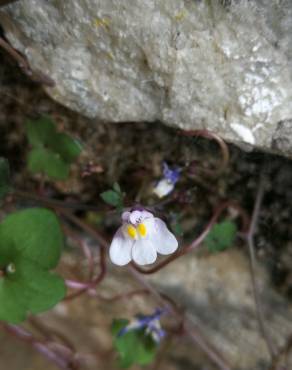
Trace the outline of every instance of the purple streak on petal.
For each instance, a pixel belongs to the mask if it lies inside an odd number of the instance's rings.
[[[152,213],[151,213],[142,205],[139,204],[134,206],[131,209],[130,213],[131,213],[135,211],[139,211],[143,214],[145,212],[147,212],[148,216],[150,213],[153,217]]]
[[[174,185],[176,184],[176,183],[179,179],[181,170],[177,168],[175,169],[171,169],[166,162],[163,162],[163,175],[165,179],[166,179]]]
[[[142,329],[144,326],[142,324],[135,320],[135,321],[130,323],[119,331],[117,335],[118,337],[121,336],[122,336],[131,331],[136,330]]]
[[[148,326],[149,332],[151,335],[153,339],[156,343],[159,343],[163,337],[164,338],[166,336],[166,332],[164,330],[153,325],[154,326],[150,325],[152,326]]]
[[[159,323],[160,316],[168,312],[164,309],[157,308],[153,314],[149,315],[137,315],[135,320],[127,325],[127,326],[123,328],[118,332],[117,336],[121,336],[133,330],[138,330],[146,328],[153,338],[157,343],[165,336],[165,331],[158,326],[157,327],[157,323]]]
[[[138,204],[136,205],[131,208],[131,212],[136,211],[141,211],[141,212],[146,209],[141,205]]]
[[[135,211],[132,211],[129,217],[130,222],[134,225],[136,225],[141,219],[142,212],[138,210],[133,210]]]

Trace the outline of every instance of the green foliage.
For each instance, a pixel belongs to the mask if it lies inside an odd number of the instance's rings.
[[[81,143],[66,134],[57,132],[54,123],[49,116],[44,116],[36,121],[27,121],[26,126],[27,136],[32,149],[29,153],[28,158],[28,167],[32,173],[43,173],[55,180],[64,180],[68,178],[71,164],[75,161],[82,151]]]
[[[222,251],[232,246],[236,236],[237,231],[237,227],[235,223],[231,221],[223,221],[223,222],[215,224],[207,236],[205,240],[207,247],[210,252],[217,252]]]
[[[120,185],[116,182],[115,182],[113,186],[113,190],[116,192],[121,194],[122,193]]]
[[[123,335],[119,335],[119,331],[128,325],[129,321],[124,319],[118,319],[113,321],[112,328],[112,332],[114,339],[114,348],[118,351],[119,355],[119,366],[123,368],[127,368],[134,364],[145,365],[151,363],[156,355],[157,345],[149,334],[145,333],[145,329],[134,330],[130,330]]]
[[[119,210],[123,208],[123,200],[124,196],[118,183],[116,183],[113,185],[113,189],[108,190],[100,194],[100,196],[103,200],[106,203],[113,206],[118,208]]]
[[[4,158],[0,157],[0,201],[5,197],[10,190],[10,172],[9,165],[8,161]]]
[[[173,233],[177,236],[182,236],[183,234],[183,230],[182,226],[180,222],[181,216],[179,213],[171,212],[170,215],[171,222],[170,223],[170,227]]]
[[[15,323],[23,321],[28,313],[36,314],[47,310],[51,308],[64,298],[66,291],[63,279],[50,271],[57,266],[63,246],[63,236],[59,222],[54,213],[48,210],[39,208],[33,208],[16,212],[6,217],[0,225],[0,269],[2,273],[0,279],[0,320]]]

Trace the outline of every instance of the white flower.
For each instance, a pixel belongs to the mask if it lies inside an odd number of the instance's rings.
[[[159,198],[163,198],[164,197],[172,192],[175,186],[172,182],[168,180],[163,178],[157,183],[153,190],[153,193],[157,195]]]
[[[163,177],[155,186],[153,190],[154,194],[155,194],[160,198],[162,198],[166,196],[171,193],[174,189],[176,184],[180,177],[180,172],[182,171],[178,168],[173,169],[169,167],[167,163],[163,161]]]
[[[153,214],[145,210],[136,210],[129,212],[124,212],[122,215],[122,219],[123,223],[114,236],[109,251],[111,261],[115,264],[121,266],[125,265],[132,260],[139,265],[145,265],[154,263],[157,257],[157,252],[164,255],[170,254],[176,251],[178,243],[175,237],[168,229],[165,223],[161,219],[153,217]]]

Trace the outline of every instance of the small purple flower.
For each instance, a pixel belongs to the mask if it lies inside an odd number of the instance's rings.
[[[163,174],[164,178],[171,182],[174,186],[179,179],[181,170],[177,168],[173,169],[172,169],[168,166],[166,162],[163,162]]]
[[[131,260],[140,265],[145,265],[154,263],[157,257],[157,253],[167,255],[175,252],[178,246],[178,243],[175,237],[168,229],[165,223],[160,219],[153,216],[153,214],[140,208],[129,211],[123,212],[122,217],[122,225],[115,234],[111,243],[109,253],[111,261],[115,264],[121,266],[128,264]]]
[[[165,314],[165,310],[160,309],[156,309],[152,315],[137,315],[135,319],[126,326],[127,327],[122,328],[118,334],[120,336],[124,335],[130,331],[135,330],[145,329],[145,334],[151,335],[152,339],[158,344],[165,335],[165,331],[161,328],[160,321],[161,315]]]
[[[181,170],[177,168],[173,169],[170,168],[166,162],[163,162],[163,178],[160,180],[158,182],[154,188],[154,193],[160,198],[161,198],[171,193],[173,190],[177,181],[179,180]]]

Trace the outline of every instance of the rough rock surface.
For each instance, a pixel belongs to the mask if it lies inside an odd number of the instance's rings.
[[[230,250],[230,252],[206,256],[186,257],[153,275],[152,281],[189,311],[192,321],[204,329],[204,333],[228,360],[233,370],[259,370],[268,368],[269,356],[265,342],[260,332],[255,310],[248,259],[239,250]],[[291,334],[292,326],[290,321],[292,316],[291,308],[271,286],[268,278],[264,270],[258,266],[256,271],[257,283],[260,289],[260,296],[262,303],[263,311],[269,335],[278,348],[284,345],[285,341]],[[292,358],[288,359],[287,370],[292,364]]]
[[[1,21],[7,36],[14,46],[26,55],[33,67],[47,73],[56,81],[56,87],[47,91],[63,104],[89,117],[115,122],[128,121],[152,121],[159,120],[171,126],[185,129],[206,128],[218,133],[227,140],[240,144],[245,148],[256,147],[267,150],[273,149],[291,157],[291,132],[286,136],[286,126],[279,123],[292,118],[292,38],[292,2],[288,0],[219,1],[177,0],[135,0],[131,1],[105,0],[78,0],[71,2],[60,0],[21,0],[4,8]],[[285,137],[283,147],[280,139],[275,146],[274,134],[278,138]],[[285,132],[281,133],[282,126]]]

